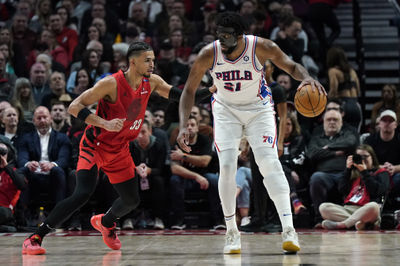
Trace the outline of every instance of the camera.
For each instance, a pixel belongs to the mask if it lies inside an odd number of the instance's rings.
[[[362,159],[361,155],[357,154],[354,154],[353,157],[353,162],[356,164],[362,164]]]
[[[5,147],[0,147],[0,155],[3,156],[7,154],[8,153],[8,149],[4,148]]]

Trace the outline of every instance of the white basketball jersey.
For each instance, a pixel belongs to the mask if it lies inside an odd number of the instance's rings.
[[[255,50],[258,37],[250,35],[244,35],[245,45],[244,51],[242,53],[238,58],[232,61],[226,58],[222,52],[220,43],[218,40],[213,42],[214,52],[214,62],[210,72],[213,78],[214,83],[217,87],[217,91],[214,95],[214,98],[219,101],[229,104],[240,105],[245,105],[257,103],[261,100],[268,108],[272,108],[273,103],[271,90],[267,85],[264,76],[263,67],[260,63],[255,54]]]

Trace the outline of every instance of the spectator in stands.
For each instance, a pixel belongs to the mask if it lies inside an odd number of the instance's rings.
[[[51,73],[55,71],[66,73],[66,70],[63,65],[53,60],[51,56],[45,51],[37,55],[36,60],[36,62],[42,63],[45,66],[47,74],[50,78]]]
[[[1,128],[1,134],[8,138],[10,140],[14,147],[16,147],[18,150],[20,137],[23,132],[21,132],[21,127],[18,127],[19,119],[19,115],[17,109],[11,106],[6,108],[5,109],[2,113],[2,118],[1,116],[2,123],[4,126],[4,128]]]
[[[16,4],[16,8],[15,12],[18,13],[20,13],[24,15],[28,18],[28,21],[33,16],[32,12],[31,3],[29,1],[25,0],[21,0]]]
[[[308,186],[308,179],[306,167],[305,162],[305,142],[303,137],[301,134],[301,129],[296,117],[293,113],[288,113],[287,116],[284,134],[283,154],[280,158],[281,163],[286,177],[288,181],[290,188],[290,198],[293,206],[294,214],[298,214],[302,211],[306,209],[302,202],[297,193],[297,187],[304,187]]]
[[[53,130],[66,134],[68,133],[71,126],[69,122],[69,118],[66,109],[65,105],[61,102],[56,102],[52,104],[51,111],[50,111],[52,123],[51,126]]]
[[[151,31],[150,24],[147,18],[147,12],[146,14],[144,10],[143,3],[141,2],[134,2],[132,6],[132,9],[128,10],[132,13],[129,14],[129,18],[131,18],[135,24],[139,27],[141,32],[145,32],[146,34],[152,36]]]
[[[77,27],[77,21],[70,18],[70,14],[68,8],[67,8],[64,6],[60,6],[56,8],[55,12],[60,15],[61,19],[62,25],[77,32],[78,28]]]
[[[92,49],[89,49],[84,52],[80,68],[84,68],[85,69],[89,72],[91,77],[95,84],[98,80],[100,80],[102,74],[108,72],[106,68],[100,61],[101,57],[101,56],[96,50]],[[72,92],[75,87],[77,72],[78,69],[72,72],[71,73],[68,79],[67,86],[67,90],[68,92]]]
[[[113,73],[117,72],[119,69],[119,65],[122,61],[123,62],[126,64],[126,56],[129,46],[129,44],[121,42],[122,43],[116,43],[112,45],[113,51],[113,60],[110,72]]]
[[[0,101],[0,119],[1,127],[4,127],[3,123],[1,121],[2,115],[5,109],[9,107],[11,107],[11,106],[10,102],[6,101]]]
[[[0,173],[1,177],[0,182],[0,232],[8,231],[9,232],[16,231],[13,214],[15,206],[19,199],[20,191],[25,189],[27,185],[23,175],[22,175],[14,168],[15,159],[12,154],[9,153],[9,147],[3,142],[5,141],[0,140]]]
[[[30,71],[30,80],[32,87],[32,91],[36,106],[37,105],[39,105],[42,101],[43,97],[51,91],[48,82],[49,78],[50,77],[46,75],[46,69],[44,65],[40,63],[34,63],[31,68]]]
[[[6,73],[6,58],[2,52],[0,52],[0,100],[5,100],[10,101],[12,98],[13,94],[13,90],[17,77],[13,74]]]
[[[172,46],[170,41],[167,39],[161,43],[159,57],[156,63],[160,75],[170,84],[177,86],[181,85],[185,82],[188,75],[189,70],[187,66],[181,63],[177,60],[175,56],[175,52]]]
[[[104,20],[108,31],[111,35],[112,40],[114,40],[116,36],[120,31],[120,27],[119,20],[118,16],[114,13],[112,9],[106,9],[106,0],[92,0],[92,7],[86,11],[82,18],[81,27],[80,31],[81,35],[84,35],[88,28],[92,23],[94,19],[99,18]]]
[[[211,141],[205,136],[198,134],[198,120],[194,117],[190,116],[187,123],[187,127],[189,134],[189,145],[192,151],[190,154],[186,154],[176,146],[176,149],[171,151],[171,170],[173,175],[170,180],[171,200],[171,207],[173,214],[173,219],[171,229],[176,229],[181,230],[185,228],[184,219],[184,214],[185,210],[184,203],[185,193],[190,193],[190,191],[197,191],[206,190],[213,222],[214,226],[220,226],[221,222],[221,209],[218,192],[218,175],[211,173],[207,173],[207,167],[211,160]]]
[[[48,109],[44,106],[40,106],[35,109],[33,120],[36,130],[29,133],[26,133],[21,136],[21,144],[18,151],[18,166],[29,182],[28,190],[24,202],[27,207],[30,201],[38,196],[40,192],[46,192],[50,194],[49,199],[54,202],[58,202],[65,198],[66,188],[66,176],[65,169],[67,168],[70,158],[70,143],[68,137],[64,134],[51,129],[51,117]]]
[[[276,80],[279,85],[284,88],[287,96],[287,100],[293,102],[294,102],[294,98],[296,91],[293,87],[292,85],[292,81],[291,76],[285,73],[282,73],[277,76]]]
[[[240,154],[238,158],[238,167],[235,179],[236,179],[236,204],[238,211],[240,222],[240,226],[247,226],[250,222],[249,210],[250,208],[250,194],[251,190],[252,178],[248,155],[249,149],[249,145],[246,139],[244,137],[241,141],[239,148]]]
[[[315,172],[311,175],[310,182],[310,189],[311,199],[314,206],[316,227],[320,229],[322,220],[319,211],[320,204],[327,201],[334,192],[337,193],[337,188],[339,179],[346,166],[346,157],[354,152],[356,147],[358,144],[359,137],[353,132],[342,127],[343,123],[341,113],[335,110],[331,110],[324,113],[323,122],[324,133],[315,136],[310,140],[306,154],[315,167]],[[334,201],[341,201],[340,197],[336,194]]]
[[[76,31],[66,27],[62,24],[62,21],[60,15],[56,13],[54,13],[50,15],[49,23],[50,21],[49,27],[55,36],[56,39],[59,45],[63,47],[66,51],[68,55],[68,61],[71,62],[73,58],[73,56],[74,50],[78,43],[78,36]]]
[[[381,92],[381,100],[375,103],[372,108],[371,115],[371,119],[370,132],[374,133],[375,131],[375,122],[378,117],[382,111],[389,109],[395,112],[396,113],[397,121],[399,121],[400,115],[400,102],[398,98],[397,97],[397,90],[396,85],[392,84],[385,84]]]
[[[31,30],[28,27],[28,19],[25,15],[16,13],[13,17],[12,27],[11,28],[11,32],[13,40],[13,42],[17,44],[21,49],[22,54],[26,62],[30,51],[35,47],[37,39],[37,35]]]
[[[11,50],[9,46],[11,44],[8,42],[0,42],[0,52],[4,55],[6,63],[5,72],[8,74],[15,74],[14,68],[12,64],[13,64],[13,58],[12,60],[13,54],[10,54]]]
[[[393,185],[390,197],[400,197],[400,134],[398,130],[396,130],[398,126],[398,122],[397,117],[395,112],[391,110],[385,110],[380,114],[379,119],[379,131],[367,137],[364,143],[370,145],[374,150],[377,156],[380,165],[387,169],[392,178]]]
[[[75,81],[75,86],[73,90],[72,91],[71,96],[74,98],[78,97],[79,95],[85,91],[93,86],[94,84],[93,80],[88,70],[84,68],[81,68],[81,69],[77,71],[77,77]]]
[[[165,121],[165,110],[163,109],[155,109],[153,113],[153,123],[154,127],[160,128],[164,125]]]
[[[26,66],[26,59],[24,54],[22,48],[19,43],[13,41],[13,38],[11,37],[11,33],[9,28],[0,28],[0,43],[4,43],[8,44],[10,57],[11,61],[10,63],[12,66],[17,77],[27,77],[28,75],[28,69]]]
[[[174,48],[175,54],[175,58],[176,56],[177,60],[184,64],[187,64],[188,58],[191,53],[192,49],[192,48],[187,45],[187,40],[186,36],[183,35],[183,33],[182,29],[175,29],[170,32],[169,39],[173,48]]]
[[[65,88],[65,76],[63,73],[57,72],[53,72],[50,77],[50,86],[51,92],[47,94],[43,97],[41,105],[47,107],[51,109],[51,107],[54,102],[61,101],[61,96],[67,94]]]
[[[28,79],[24,78],[18,78],[15,83],[12,101],[11,101],[14,106],[19,106],[21,107],[23,112],[23,116],[25,120],[31,122],[33,116],[33,112],[36,106],[35,101],[33,97],[32,87],[30,82]]]
[[[164,229],[164,223],[163,221],[166,216],[166,183],[169,179],[165,176],[163,172],[167,155],[167,151],[165,145],[154,136],[152,134],[152,127],[148,120],[144,120],[138,136],[135,140],[130,143],[130,149],[132,157],[136,166],[137,173],[140,179],[140,187],[139,191],[141,200],[141,205],[146,209],[151,209],[151,218],[154,219],[154,229]]]
[[[147,14],[147,19],[150,23],[154,23],[157,15],[161,13],[163,10],[162,3],[168,2],[163,0],[161,4],[159,1],[154,0],[150,0],[145,2],[141,1],[142,6],[144,10],[144,14]],[[133,15],[132,10],[133,12],[133,8],[137,2],[135,1],[131,1],[129,5],[128,12],[128,16],[130,19]]]
[[[29,26],[35,33],[39,33],[44,29],[42,28],[47,28],[49,25],[49,21],[50,15],[52,11],[51,1],[49,0],[40,0],[36,2],[35,14],[32,18]]]
[[[357,74],[349,63],[345,54],[344,50],[338,47],[333,47],[329,49],[327,56],[327,62],[329,82],[329,87],[328,98],[340,98],[344,103],[343,109],[345,114],[344,121],[345,121],[354,127],[359,131],[360,130],[362,115],[361,108],[358,102],[358,96],[360,96],[360,87]]]
[[[312,26],[316,34],[319,41],[320,51],[320,56],[319,61],[325,63],[325,57],[326,53],[333,43],[336,38],[339,37],[341,31],[341,27],[337,17],[333,9],[342,1],[332,0],[309,0],[309,19]],[[325,30],[325,25],[330,29],[330,33],[328,37],[326,37]]]
[[[112,52],[112,44],[114,43],[115,37],[112,33],[109,32],[107,25],[104,19],[100,18],[94,18],[92,22],[92,25],[98,28],[100,32],[99,41],[103,44],[104,50],[103,57],[102,55],[102,60],[107,61],[111,61],[112,57],[112,54],[107,54],[111,52]]]
[[[45,29],[40,33],[40,38],[37,44],[35,49],[30,52],[28,60],[28,67],[31,67],[32,64],[37,61],[36,58],[39,54],[44,52],[50,55],[53,60],[62,65],[65,70],[68,67],[70,62],[68,58],[68,55],[66,51],[62,46],[58,44],[52,31]]]
[[[348,156],[346,162],[346,168],[339,180],[339,192],[345,197],[344,205],[340,205],[332,203],[322,203],[319,208],[320,213],[325,220],[322,223],[322,227],[326,229],[347,229],[355,226],[357,230],[372,229],[379,229],[380,221],[380,210],[389,189],[390,183],[389,173],[384,167],[380,167],[377,157],[372,147],[368,145],[361,145],[357,147],[356,154]]]

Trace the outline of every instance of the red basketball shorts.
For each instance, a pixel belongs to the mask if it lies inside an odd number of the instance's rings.
[[[128,144],[121,149],[114,152],[107,151],[102,148],[102,144],[92,146],[94,145],[89,141],[87,140],[84,134],[80,143],[80,152],[77,167],[77,171],[82,170],[87,170],[91,169],[95,164],[98,169],[102,169],[107,176],[112,184],[119,183],[126,181],[134,177],[135,173],[135,166],[130,153]]]

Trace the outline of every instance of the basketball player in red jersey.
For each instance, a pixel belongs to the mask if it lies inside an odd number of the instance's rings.
[[[95,190],[98,172],[100,168],[106,173],[111,183],[120,196],[113,204],[106,214],[95,215],[91,219],[91,223],[94,228],[102,233],[103,239],[107,246],[115,250],[120,249],[121,244],[115,232],[115,223],[116,219],[128,213],[139,204],[138,181],[135,176],[135,166],[129,151],[129,142],[136,138],[139,133],[143,121],[148,100],[153,90],[163,97],[178,101],[181,94],[180,90],[166,83],[160,76],[153,74],[155,57],[152,48],[144,42],[134,42],[129,47],[127,57],[129,68],[126,72],[120,71],[99,81],[95,86],[83,93],[71,103],[68,112],[84,121],[88,124],[80,144],[80,150],[77,168],[77,179],[74,193],[68,198],[59,203],[52,211],[47,218],[33,234],[23,242],[22,254],[38,255],[46,252],[41,243],[44,236],[67,219],[78,209],[85,204]],[[97,114],[92,114],[86,107],[98,101]],[[202,89],[197,95],[199,99],[211,95],[208,89]]]

